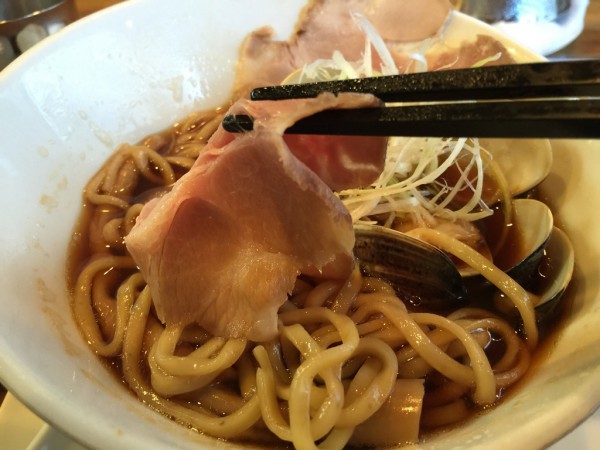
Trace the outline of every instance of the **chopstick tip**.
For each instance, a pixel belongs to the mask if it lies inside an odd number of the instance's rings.
[[[227,131],[233,133],[241,133],[251,131],[253,130],[254,118],[248,115],[242,114],[228,114],[223,118],[222,123],[223,128]]]

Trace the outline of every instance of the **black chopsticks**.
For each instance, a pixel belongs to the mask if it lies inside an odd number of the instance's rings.
[[[374,136],[456,137],[539,138],[593,138],[600,137],[600,100],[582,100],[578,101],[560,100],[549,102],[502,102],[466,103],[457,108],[457,104],[442,104],[415,106],[329,110],[317,113],[301,120],[286,130],[285,134],[304,134]],[[226,130],[232,132],[244,132],[253,130],[252,118],[246,115],[229,115],[224,118],[223,125]]]
[[[600,60],[581,60],[496,66],[327,82],[263,87],[251,91],[251,100],[276,100],[314,97],[323,92],[340,92],[371,93],[385,102],[404,102],[402,106],[388,105],[376,108],[327,110],[300,120],[285,133],[317,134],[453,137],[457,136],[498,137],[600,138]],[[223,125],[228,131],[240,132],[252,130],[252,118],[244,115],[230,116],[224,119]],[[438,102],[426,104],[405,104],[415,102]]]
[[[600,60],[583,60],[491,66],[420,73],[314,83],[261,87],[254,89],[249,96],[253,100],[277,100],[295,98],[312,98],[323,92],[339,93],[344,92],[371,93],[385,102],[410,102],[499,99],[580,96],[600,95]]]

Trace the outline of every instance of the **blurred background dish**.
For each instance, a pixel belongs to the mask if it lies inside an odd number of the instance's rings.
[[[54,33],[78,18],[74,0],[3,0],[0,4],[0,71],[19,55],[33,46],[49,35]]]
[[[478,0],[457,0],[457,5],[460,11],[484,21],[488,23],[493,23],[502,21],[511,22],[525,21],[530,22],[554,21],[571,8],[571,0],[496,0],[492,1]]]
[[[548,55],[564,47],[574,40],[583,31],[585,14],[590,0],[454,0],[454,4],[460,11],[484,21],[490,24],[528,48],[543,55]]]

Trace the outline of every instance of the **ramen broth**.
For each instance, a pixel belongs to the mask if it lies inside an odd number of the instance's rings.
[[[82,271],[94,261],[108,254],[122,258],[127,258],[127,249],[123,241],[125,235],[134,225],[136,217],[126,217],[126,212],[122,208],[95,204],[88,199],[83,203],[82,212],[71,241],[68,274],[69,286],[73,292],[81,288],[78,284]],[[204,147],[210,135],[189,137],[191,131],[217,123],[222,116],[222,110],[198,113],[165,131],[151,136],[141,141],[138,146],[149,148],[164,157],[170,158],[174,169],[173,176],[176,180],[181,177],[197,155],[197,150],[189,152],[193,140],[198,148]],[[146,202],[169,191],[159,165],[149,164],[145,176],[140,176],[140,169],[130,160],[135,159],[134,151],[127,157],[121,157],[121,166],[110,176],[119,181],[120,191],[112,193],[127,203]],[[94,284],[102,291],[102,295],[92,296],[93,314],[103,338],[109,342],[116,333],[116,302],[117,292],[126,279],[137,272],[135,263],[124,267],[110,266],[94,277]],[[427,412],[428,399],[432,392],[445,384],[444,377],[435,372],[425,376],[425,392],[421,433],[426,436],[438,429],[443,430],[452,425],[445,423],[428,427]],[[469,306],[491,309],[492,314],[502,314],[494,309],[491,299],[493,288],[480,280],[481,285],[471,288],[475,294],[468,301]],[[147,334],[142,345],[142,354],[147,357],[156,341],[155,330],[161,330],[163,326],[151,312],[146,328]],[[278,444],[264,427],[259,427],[256,432],[234,438],[249,442]],[[102,358],[126,386],[130,386],[123,372],[122,359],[119,352],[114,356],[106,356]],[[492,364],[501,358],[505,350],[504,343],[493,339],[485,351]],[[203,338],[193,337],[177,345],[175,355],[186,356],[196,349]],[[556,318],[543,326],[544,342],[551,342],[556,336]],[[233,392],[238,391],[237,383],[230,372],[222,376],[221,384],[228,387]],[[199,403],[195,395],[181,394],[173,397],[182,405]],[[467,400],[469,411],[459,422],[486,409]],[[504,247],[510,250],[519,244],[519,237],[509,233]],[[534,360],[546,354],[547,344],[542,344],[533,353]],[[141,372],[146,379],[146,383],[151,384],[148,363],[144,361]],[[309,277],[304,277],[301,283],[315,287],[319,283]],[[99,173],[107,171],[118,157],[117,153]],[[504,396],[515,387],[498,389],[498,396]],[[496,230],[503,221],[503,217],[492,220]],[[198,334],[198,330],[191,329],[186,332],[191,335]],[[74,306],[76,319],[81,324],[76,306]],[[103,184],[92,181],[89,188]],[[125,155],[128,150],[125,146],[119,151]],[[144,289],[139,285],[136,296]],[[187,421],[174,418],[191,427]],[[112,222],[117,223],[114,227],[106,226]],[[514,323],[514,318],[508,318],[508,322]],[[408,304],[409,310],[417,311]],[[488,297],[482,298],[482,291]]]

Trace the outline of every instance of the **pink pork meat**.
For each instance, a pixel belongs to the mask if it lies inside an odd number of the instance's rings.
[[[434,35],[439,32],[449,15],[451,8],[449,0],[313,0],[304,10],[293,34],[288,41],[274,40],[274,30],[267,26],[254,31],[245,39],[240,54],[236,76],[236,97],[243,97],[253,87],[279,84],[293,71],[317,60],[331,58],[334,51],[339,51],[348,62],[362,60],[366,37],[356,22],[356,14],[361,15],[371,22],[388,47],[399,68],[410,61],[401,48],[396,52],[395,47],[407,42],[417,42]],[[374,53],[374,70],[380,70]]]
[[[127,247],[149,285],[159,319],[166,323],[184,326],[195,322],[216,336],[247,338],[256,341],[266,341],[277,333],[277,311],[286,300],[300,274],[343,279],[353,268],[354,233],[348,212],[326,183],[292,152],[282,137],[284,130],[301,118],[325,109],[345,107],[365,107],[378,105],[378,101],[372,96],[347,94],[337,96],[325,93],[316,99],[273,102],[251,102],[243,100],[233,106],[230,112],[251,114],[255,118],[254,131],[236,136],[219,128],[191,170],[178,181],[170,192],[146,205],[126,240]],[[353,167],[342,165],[321,167],[336,184],[336,173],[345,184],[352,176]],[[373,140],[370,151],[375,161],[383,161],[385,156],[385,140]],[[329,164],[335,165],[340,162],[334,158]]]

